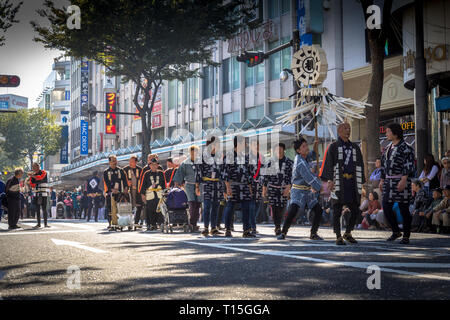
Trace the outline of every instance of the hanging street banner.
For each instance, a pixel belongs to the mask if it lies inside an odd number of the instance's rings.
[[[81,125],[80,129],[81,137],[80,142],[81,140],[80,155],[83,156],[87,156],[88,154],[89,145],[88,144],[88,122],[84,120],[81,120]]]
[[[109,93],[105,93],[105,97],[106,115],[106,124],[105,133],[108,134],[116,134],[117,130],[116,125],[116,93],[108,92]]]

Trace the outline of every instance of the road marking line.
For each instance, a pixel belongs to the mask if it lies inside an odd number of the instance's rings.
[[[394,256],[406,258],[413,257],[418,257],[423,258],[427,256],[424,254],[410,254],[406,257],[398,252],[381,252],[377,251],[377,252],[354,251],[329,251],[331,250],[323,251],[287,251],[265,250],[258,250],[265,252],[282,252],[290,254],[294,254],[319,255],[343,255],[341,256],[350,255],[366,255],[389,256]]]
[[[268,252],[252,250],[240,248],[231,247],[224,245],[219,245],[208,243],[203,243],[188,241],[181,241],[183,242],[195,245],[206,246],[229,250],[251,253],[263,255],[267,255],[278,256],[314,262],[331,266],[335,265],[340,266],[346,266],[356,268],[365,269],[369,266],[374,264],[380,266],[388,266],[395,265],[393,266],[406,265],[401,263],[368,262],[353,262],[337,261],[301,256],[291,255],[284,252]],[[403,275],[410,275],[429,279],[450,281],[450,277],[446,277],[437,275],[422,274],[414,272],[399,270],[387,268],[380,268],[380,270],[392,273],[395,273]],[[450,264],[438,264],[443,266],[441,268],[449,268]],[[410,265],[417,265],[413,267],[418,267],[418,265],[424,265],[426,264],[420,264],[410,263]]]
[[[57,222],[56,224],[58,224],[60,226],[64,226],[75,227],[83,229],[93,230],[94,229],[93,227],[88,225],[84,225],[80,223],[76,223],[62,222]],[[52,228],[55,224],[54,222],[52,225]]]
[[[37,223],[37,222],[32,223],[28,222],[20,222],[17,224],[21,225],[25,225],[31,227],[35,227]],[[55,227],[52,223],[51,227],[54,229],[60,229],[59,227]]]
[[[64,246],[62,245],[74,247],[80,249],[89,251],[95,253],[106,253],[108,252],[100,249],[99,249],[86,246],[78,242],[64,240],[56,239],[52,239],[54,238],[50,239],[58,246]]]
[[[47,234],[58,233],[70,233],[89,232],[94,232],[97,230],[60,230],[58,231],[26,231],[20,232],[22,231],[16,232],[0,233],[0,237],[3,236],[25,235]]]

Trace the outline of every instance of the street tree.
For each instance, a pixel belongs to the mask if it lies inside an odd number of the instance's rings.
[[[47,19],[51,23],[51,27],[42,27],[35,22],[31,23],[37,35],[34,40],[43,43],[45,47],[65,51],[68,56],[91,59],[105,65],[109,76],[120,76],[123,82],[132,81],[135,85],[133,102],[141,117],[143,137],[142,150],[143,163],[150,151],[152,111],[158,90],[164,80],[170,81],[177,79],[184,82],[187,78],[200,77],[200,68],[190,68],[194,64],[217,66],[211,58],[215,40],[229,38],[238,31],[244,20],[240,17],[249,15],[248,6],[240,6],[245,1],[230,1],[225,5],[223,0],[160,0],[156,1],[138,0],[71,0],[70,3],[79,7],[80,11],[79,21],[80,29],[68,27],[66,22],[70,17],[65,8],[57,8],[52,1],[46,0],[44,9],[38,10],[39,15]],[[139,104],[139,95],[143,96],[143,103]]]
[[[367,102],[373,106],[365,109],[365,131],[366,160],[368,173],[372,172],[375,167],[375,161],[380,155],[379,126],[380,110],[384,78],[384,69],[385,47],[387,37],[391,21],[391,12],[393,0],[384,0],[381,10],[382,14],[382,20],[380,26],[375,26],[366,29],[370,53],[372,73]],[[360,0],[366,22],[372,18],[372,11],[367,9],[374,4],[374,0]],[[370,136],[370,143],[367,141]]]
[[[0,136],[3,136],[4,141],[0,142],[0,146],[10,159],[14,159],[18,161],[26,157],[29,160],[30,168],[33,161],[33,155],[38,154],[42,154],[45,160],[49,156],[56,154],[60,150],[63,145],[63,140],[61,136],[61,127],[55,123],[56,117],[47,110],[38,109],[28,109],[18,110],[17,113],[0,114]]]
[[[15,5],[9,0],[0,0],[0,30],[2,33],[6,33],[6,31],[14,24],[12,23],[17,23],[19,22],[15,17],[23,3],[24,2],[21,2],[16,5]],[[5,43],[5,36],[0,34],[0,46],[3,46]]]

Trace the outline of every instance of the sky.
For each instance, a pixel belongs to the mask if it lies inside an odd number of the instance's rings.
[[[44,0],[23,0],[23,4],[16,17],[20,22],[13,25],[5,34],[6,39],[5,45],[0,47],[0,74],[5,74],[18,75],[21,79],[20,87],[12,88],[0,88],[0,94],[14,94],[27,97],[29,108],[37,107],[38,102],[36,100],[42,91],[43,87],[43,83],[52,70],[53,59],[61,55],[61,51],[45,49],[41,43],[37,43],[32,40],[35,34],[29,21],[36,21],[42,25],[45,25],[45,19],[42,19],[36,12],[36,10],[43,7]],[[62,1],[57,0],[55,2],[59,8]],[[13,4],[18,4],[21,0],[12,0]]]

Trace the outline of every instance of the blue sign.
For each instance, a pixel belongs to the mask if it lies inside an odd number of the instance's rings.
[[[309,18],[307,15],[306,0],[297,0],[297,25],[299,30],[300,36],[300,44],[301,46],[306,45],[312,45],[312,34],[306,32],[309,28]]]
[[[61,149],[60,154],[60,164],[68,164],[68,154],[69,128],[67,125],[63,125],[65,126],[62,126],[61,135],[62,139],[64,142],[63,148]]]
[[[8,101],[0,101],[0,109],[4,109],[5,110],[9,108],[9,106]]]
[[[435,99],[435,103],[436,109],[437,112],[441,112],[443,111],[450,110],[450,96],[443,96],[445,97],[440,97]]]
[[[81,138],[80,155],[84,156],[85,154],[87,157],[88,153],[88,122],[84,120],[81,120],[80,133],[81,131]]]

